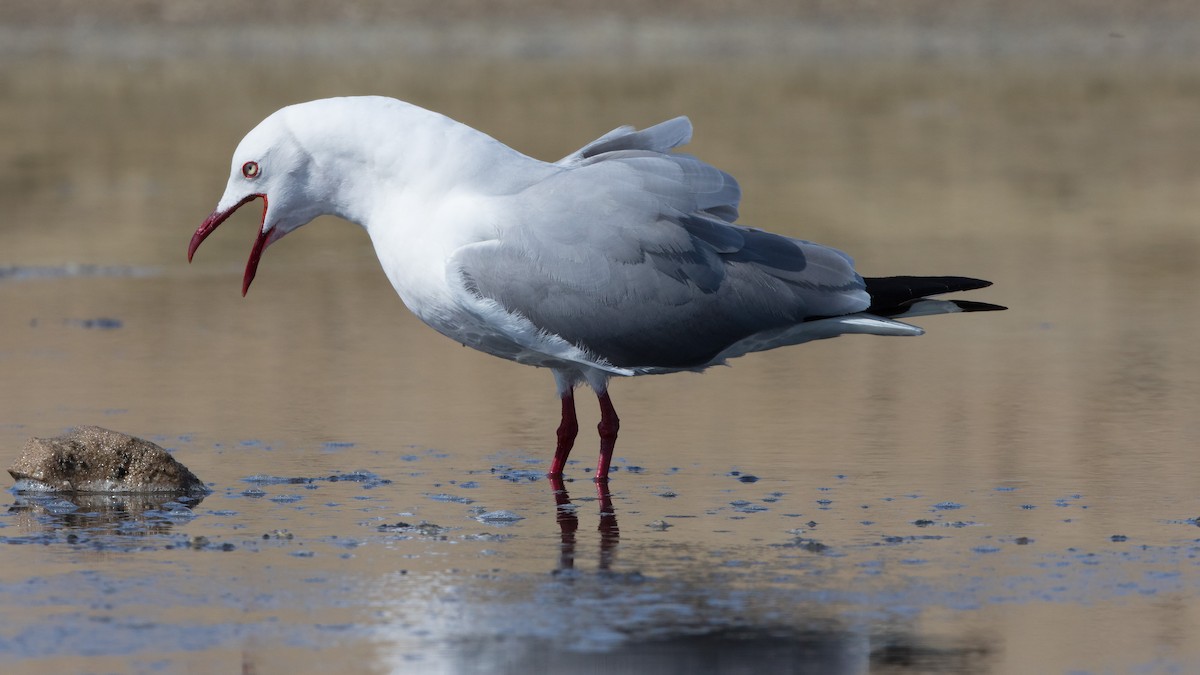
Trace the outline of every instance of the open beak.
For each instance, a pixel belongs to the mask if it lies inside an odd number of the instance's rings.
[[[261,197],[263,201],[263,210],[256,238],[245,271],[242,292],[244,297],[251,283],[254,279],[261,256],[266,246],[276,239],[274,230],[264,233],[262,229],[267,213],[267,198],[265,194],[251,194],[227,210],[219,210],[215,211],[207,217],[193,235],[188,248],[188,259],[190,263],[195,252],[203,241],[220,225],[242,206],[257,198]]]

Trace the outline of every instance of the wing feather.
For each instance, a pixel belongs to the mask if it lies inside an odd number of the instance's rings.
[[[697,368],[709,365],[727,348],[754,335],[793,326],[813,317],[837,316],[862,311],[871,303],[848,255],[827,247],[733,224],[741,192],[734,178],[688,155],[665,153],[690,138],[691,125],[683,117],[643,131],[617,129],[560,162],[564,170],[512,197],[499,238],[489,246],[466,246],[453,256],[449,272],[475,297],[491,301],[565,341],[620,368]]]

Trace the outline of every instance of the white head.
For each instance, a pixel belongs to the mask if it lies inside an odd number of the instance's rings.
[[[189,262],[200,244],[237,209],[259,197],[263,200],[262,219],[243,279],[243,295],[247,292],[266,247],[320,215],[335,215],[365,226],[383,194],[394,197],[406,190],[445,190],[448,184],[496,182],[498,192],[509,193],[519,189],[508,183],[524,180],[522,172],[496,171],[494,167],[524,156],[481,133],[441,115],[395,99],[369,96],[325,99],[288,106],[270,115],[246,135],[233,154],[230,176],[222,199],[193,235],[188,252]]]
[[[431,114],[397,100],[378,97],[358,97],[312,101],[283,108],[266,118],[246,135],[233,154],[230,176],[225,191],[216,208],[203,222],[192,237],[188,251],[189,262],[201,243],[240,207],[258,198],[264,200],[260,226],[246,268],[243,283],[243,296],[252,282],[261,256],[266,247],[320,215],[331,214],[347,217],[345,202],[363,195],[354,193],[355,181],[364,182],[363,176],[371,173],[380,141],[379,134],[371,134],[382,125],[390,131],[402,129],[413,118]]]

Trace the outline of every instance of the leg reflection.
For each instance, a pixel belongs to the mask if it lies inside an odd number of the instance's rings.
[[[600,533],[600,549],[598,565],[600,570],[608,570],[614,561],[619,537],[619,529],[607,482],[598,482],[596,485],[598,498],[600,505],[600,515],[598,529]]]
[[[576,538],[575,534],[578,528],[578,519],[575,508],[571,502],[561,476],[550,475],[550,479],[556,503],[556,520],[559,525],[561,533],[561,540],[558,570],[568,570],[574,568]]]
[[[561,536],[560,554],[557,569],[562,570],[573,569],[576,555],[576,534],[579,523],[578,515],[560,476],[551,476],[550,480],[556,503],[556,520],[560,528]],[[615,560],[616,549],[619,541],[619,529],[609,489],[607,483],[596,483],[599,508],[599,523],[598,530],[600,534],[598,565],[599,570],[608,570]]]

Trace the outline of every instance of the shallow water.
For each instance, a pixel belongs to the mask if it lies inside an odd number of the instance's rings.
[[[0,74],[0,307],[0,459],[9,465],[28,436],[51,436],[74,424],[98,424],[159,441],[215,490],[199,504],[67,504],[12,495],[0,525],[0,659],[5,672],[308,672],[505,672],[1187,672],[1200,668],[1199,517],[1200,359],[1194,347],[1200,123],[1200,72],[1104,63],[1041,67],[714,63],[647,68],[548,62],[373,65],[322,60],[296,65],[159,60],[100,62],[44,57]],[[710,373],[614,382],[612,392],[623,421],[609,505],[589,481],[596,409],[581,396],[581,433],[564,500],[544,478],[558,408],[549,374],[470,352],[422,327],[393,295],[360,229],[324,219],[270,248],[248,298],[237,296],[256,215],[239,212],[185,265],[186,240],[222,192],[229,154],[246,129],[282,104],[341,92],[395,95],[460,118],[533,155],[553,160],[621,122],[645,125],[686,112],[698,127],[691,151],[733,172],[744,184],[744,222],[846,248],[866,274],[969,274],[997,282],[970,298],[1010,305],[1010,312],[926,318],[921,339],[851,337],[748,357]]]

